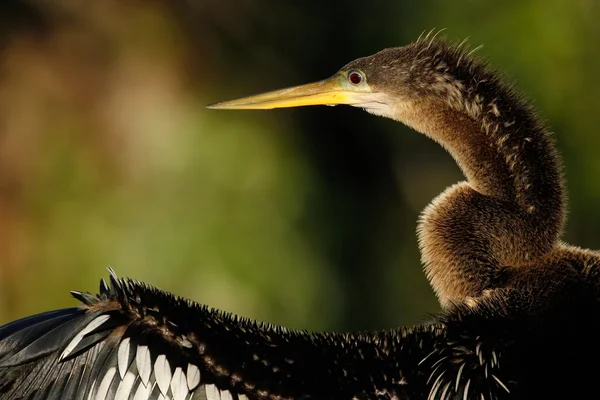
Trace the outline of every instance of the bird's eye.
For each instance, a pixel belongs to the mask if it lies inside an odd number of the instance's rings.
[[[356,71],[353,71],[349,73],[348,78],[351,84],[356,85],[360,84],[363,80],[363,75],[360,73]]]

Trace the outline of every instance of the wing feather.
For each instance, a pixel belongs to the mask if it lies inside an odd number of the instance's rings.
[[[117,278],[111,271],[110,286],[101,282],[99,296],[74,291],[73,296],[82,301],[81,307],[48,312],[25,318],[0,327],[0,400],[16,399],[153,400],[163,399],[184,400],[235,400],[345,398],[350,399],[365,391],[357,382],[373,384],[367,377],[375,362],[384,366],[381,372],[383,379],[403,380],[401,365],[417,365],[423,356],[431,351],[436,328],[422,328],[418,331],[402,330],[370,335],[334,334],[309,334],[272,326],[233,316],[174,296],[143,284]],[[406,355],[406,359],[382,361],[377,358],[384,353]],[[406,397],[401,387],[395,395],[399,400]],[[403,347],[403,340],[420,345]],[[384,351],[378,349],[383,343],[391,348]],[[394,367],[389,371],[384,370],[388,364]]]

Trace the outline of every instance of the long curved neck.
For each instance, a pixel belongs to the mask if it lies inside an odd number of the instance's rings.
[[[438,142],[449,151],[467,178],[467,182],[449,188],[430,204],[422,214],[418,232],[421,251],[426,273],[444,308],[482,295],[488,290],[501,286],[506,275],[533,264],[538,264],[557,247],[565,220],[565,199],[559,159],[549,134],[538,121],[535,115],[523,101],[488,74],[471,79],[471,86],[466,86],[446,75],[446,82],[437,89],[436,95],[422,96],[412,102],[405,102],[395,112],[395,118]]]
[[[481,194],[492,197],[518,207],[522,212],[537,219],[550,220],[561,227],[557,231],[562,231],[565,214],[565,202],[560,163],[549,133],[544,130],[528,109],[499,108],[500,98],[486,104],[480,101],[469,107],[457,108],[443,101],[425,101],[419,104],[415,104],[404,122],[438,142],[449,151],[463,172],[470,185]]]

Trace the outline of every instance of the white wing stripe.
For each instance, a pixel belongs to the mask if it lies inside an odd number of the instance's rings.
[[[137,347],[136,358],[136,363],[138,371],[144,386],[148,386],[152,368],[151,365],[151,361],[150,352],[147,346],[142,345]]]
[[[97,382],[95,378],[94,381],[93,381],[90,389],[88,393],[88,397],[87,400],[91,400],[93,399],[93,395],[95,388],[96,382]]]
[[[122,380],[127,372],[128,366],[130,347],[130,338],[125,338],[120,344],[118,350],[118,368]]]
[[[115,374],[116,374],[116,367],[111,367],[106,373],[103,378],[100,385],[99,384],[98,390],[95,396],[95,400],[105,400]]]
[[[152,385],[145,385],[143,383],[139,384],[135,394],[133,400],[148,400],[153,388]]]
[[[116,391],[115,400],[125,400],[129,399],[133,386],[136,377],[134,373],[130,371],[131,372],[127,372],[124,378],[120,383]]]
[[[230,392],[226,390],[222,391],[220,391],[221,400],[233,400],[233,398]]]
[[[201,377],[199,368],[195,365],[190,363],[188,363],[187,370],[187,384],[189,391],[193,390],[199,385]]]
[[[181,367],[177,367],[174,371],[170,386],[173,397],[174,400],[185,400],[188,394],[188,389],[186,377],[183,372]]]
[[[205,386],[205,391],[207,400],[221,400],[219,391],[214,384],[208,384],[206,385]]]
[[[160,354],[157,358],[154,365],[154,372],[157,383],[162,394],[166,396],[168,392],[170,383],[172,378],[171,373],[171,369],[169,363],[164,354]]]
[[[63,360],[66,356],[68,356],[71,352],[83,338],[84,336],[98,327],[108,320],[111,317],[108,315],[100,315],[93,320],[83,329],[78,333],[75,336],[67,346],[61,355],[58,360],[59,362]]]

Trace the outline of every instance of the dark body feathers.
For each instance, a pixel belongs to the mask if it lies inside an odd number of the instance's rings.
[[[386,331],[358,333],[306,333],[250,321],[179,298],[144,284],[111,276],[111,287],[103,284],[99,296],[75,292],[74,296],[84,301],[81,307],[48,312],[16,321],[0,328],[0,399],[37,398],[41,399],[88,398],[158,399],[162,398],[183,399],[387,399],[464,398],[482,399],[525,398],[593,393],[595,369],[587,366],[600,353],[595,340],[598,334],[595,291],[575,281],[565,287],[561,297],[548,298],[544,309],[532,309],[523,295],[516,290],[493,296],[476,307],[457,307],[438,316],[431,324]]]
[[[97,297],[76,293],[76,297],[85,300],[82,307],[41,314],[7,325],[0,330],[0,399],[27,397],[34,392],[42,398],[59,398],[77,388],[79,398],[113,398],[129,373],[133,378],[126,398],[134,398],[136,392],[145,386],[154,390],[144,398],[157,399],[161,395],[175,398],[172,384],[177,379],[181,379],[186,394],[180,398],[215,399],[205,393],[216,388],[221,399],[225,396],[254,399],[372,398],[377,390],[394,392],[399,398],[408,398],[413,388],[405,383],[410,379],[420,381],[420,392],[424,390],[424,374],[413,368],[435,348],[436,338],[443,337],[443,329],[438,325],[367,334],[311,334],[249,321],[178,298],[154,288],[128,280],[118,280],[113,275],[110,289],[105,287]],[[195,386],[188,383],[194,373],[200,376]],[[164,390],[153,383],[165,379]],[[43,351],[34,350],[37,343],[42,343]],[[178,367],[183,375],[175,374]]]

